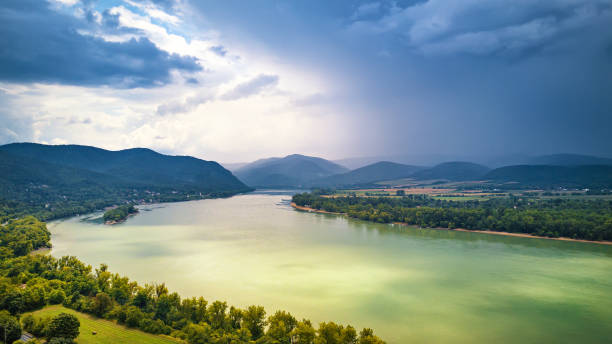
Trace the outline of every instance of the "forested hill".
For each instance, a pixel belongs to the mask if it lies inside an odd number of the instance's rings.
[[[424,169],[423,167],[408,165],[385,161],[381,161],[373,164],[356,169],[346,173],[330,176],[313,181],[310,185],[317,187],[334,187],[351,186],[366,185],[380,181],[411,177],[416,172]]]
[[[447,163],[442,163],[431,168],[422,170],[415,173],[412,177],[416,179],[423,180],[443,179],[453,181],[457,181],[478,180],[489,171],[488,167],[474,163],[468,162],[445,162]]]
[[[211,191],[226,190],[243,190],[247,187],[230,172],[214,161],[207,161],[188,156],[171,156],[158,153],[149,149],[137,148],[115,151],[111,151],[89,146],[71,145],[46,145],[30,143],[16,143],[0,146],[0,150],[16,155],[59,165],[97,172],[116,177],[122,180],[144,184],[153,184],[159,186],[193,186]]]
[[[120,151],[109,151],[93,147],[70,145],[56,146],[23,143],[0,146],[0,201],[4,199],[19,203],[15,207],[19,209],[28,209],[28,213],[36,215],[40,220],[85,213],[110,205],[128,202],[138,203],[149,202],[177,201],[226,196],[250,190],[246,185],[217,163],[184,156],[168,156],[146,149],[132,149]],[[11,216],[10,206],[0,216]]]
[[[235,172],[238,177],[248,185],[255,187],[296,187],[303,186],[313,180],[332,175],[347,172],[346,168],[324,159],[316,157],[311,157],[297,154],[293,154],[282,158],[272,158],[259,160],[245,166]]]
[[[541,188],[553,188],[557,187],[574,188],[612,188],[612,166],[598,165],[572,166],[520,165],[497,168],[487,173],[483,178],[487,180],[499,183],[515,183],[525,186],[531,186]]]

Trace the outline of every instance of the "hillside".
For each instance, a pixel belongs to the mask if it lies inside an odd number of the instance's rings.
[[[226,196],[250,190],[249,188],[215,162],[209,162],[190,157],[176,157],[163,155],[147,149],[133,149],[115,152],[87,146],[52,146],[33,144],[11,144],[0,147],[0,202],[4,199],[13,201],[28,212],[43,220],[85,213],[111,205],[128,202],[134,203],[179,201],[215,197]],[[87,156],[87,152],[92,152],[91,156]]]
[[[298,187],[306,185],[309,181],[336,174],[343,173],[349,170],[344,167],[321,158],[294,154],[281,158],[272,158],[259,160],[245,166],[235,172],[236,176],[249,186],[256,187]]]
[[[574,166],[570,167],[566,166],[524,165],[517,165],[498,168],[487,173],[483,178],[498,183],[518,183],[524,186],[543,187],[547,188],[554,187],[577,188],[612,188],[612,166],[596,165]]]
[[[591,165],[612,165],[612,159],[593,156],[588,155],[570,154],[554,154],[552,155],[547,155],[535,157],[529,159],[527,165],[549,165],[568,166]]]
[[[313,181],[311,185],[315,187],[329,187],[352,186],[370,184],[380,181],[396,179],[409,177],[418,171],[423,169],[423,167],[409,165],[405,165],[386,161],[382,161],[356,169],[346,173],[334,175]]]
[[[478,180],[490,170],[488,167],[470,162],[446,162],[427,169],[422,170],[417,172],[412,175],[413,178],[421,180],[428,180],[441,179],[453,181],[457,181]]]
[[[0,150],[14,155],[57,165],[95,172],[116,178],[124,182],[170,187],[185,187],[196,188],[201,191],[216,191],[220,190],[229,191],[239,191],[247,188],[238,180],[228,171],[215,162],[203,160],[187,156],[174,156],[164,155],[148,149],[138,148],[115,151],[111,151],[89,146],[71,145],[47,145],[28,143],[16,143],[0,146]]]

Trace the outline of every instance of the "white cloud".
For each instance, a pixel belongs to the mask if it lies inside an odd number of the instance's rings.
[[[234,100],[247,97],[258,94],[264,91],[269,90],[278,84],[279,78],[275,75],[271,75],[261,74],[245,82],[241,83],[237,85],[222,96],[221,98],[225,100]]]
[[[146,147],[174,154],[187,154],[218,161],[245,161],[269,155],[279,155],[297,152],[313,153],[313,147],[319,145],[321,150],[327,150],[333,143],[347,138],[333,128],[341,124],[339,118],[326,118],[320,114],[330,113],[333,109],[312,109],[293,102],[297,99],[308,100],[309,95],[317,94],[310,101],[320,101],[334,84],[325,77],[288,63],[281,63],[275,56],[224,40],[223,36],[211,30],[187,31],[191,26],[180,16],[165,16],[157,12],[161,8],[140,7],[130,1],[126,5],[111,7],[110,13],[118,16],[120,28],[137,29],[112,32],[86,32],[110,41],[123,41],[144,36],[158,47],[171,53],[196,57],[204,69],[192,76],[195,82],[189,82],[178,72],[173,73],[172,82],[159,87],[149,88],[115,89],[111,87],[94,87],[36,84],[0,84],[0,89],[10,100],[10,108],[0,109],[0,120],[18,124],[0,132],[0,139],[4,141],[27,140],[45,143],[69,143],[93,145],[109,149],[121,149],[131,147]],[[152,18],[177,26],[171,31]],[[222,46],[226,54],[220,54],[212,48]],[[311,138],[315,136],[321,137],[313,146]]]

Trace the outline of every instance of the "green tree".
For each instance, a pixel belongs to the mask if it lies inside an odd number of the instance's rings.
[[[75,339],[79,334],[80,321],[74,315],[65,313],[61,313],[51,319],[50,323],[48,324],[46,336],[50,339],[58,337],[60,338]]]
[[[305,319],[299,322],[298,322],[296,326],[291,333],[291,337],[293,338],[295,344],[310,344],[314,343],[315,335],[316,337],[316,332],[312,325],[310,321]]]
[[[5,343],[11,343],[19,339],[21,335],[21,326],[18,320],[7,311],[0,311],[0,340],[4,341],[6,337]]]
[[[359,339],[359,344],[384,344],[386,343],[379,338],[380,337],[375,336],[373,330],[369,328],[365,328],[360,332]]]
[[[125,322],[128,327],[138,327],[143,319],[144,318],[144,314],[138,307],[134,306],[128,306],[126,312],[126,317]]]
[[[111,310],[113,306],[113,302],[110,296],[104,292],[97,293],[93,300],[93,304],[92,309],[93,313],[100,317],[101,317],[106,313]]]
[[[291,334],[297,324],[297,320],[290,313],[283,311],[278,311],[273,315],[268,318],[269,327],[267,332],[267,336],[276,340],[282,344],[291,344]]]
[[[62,290],[55,289],[50,292],[48,296],[48,300],[49,304],[60,304],[65,300],[66,296],[63,290]]]
[[[251,332],[252,338],[256,340],[260,338],[264,333],[264,329],[267,324],[265,318],[266,312],[262,306],[258,306],[252,305],[243,311],[243,325]]]
[[[225,329],[227,321],[226,316],[227,302],[215,301],[210,306],[208,309],[208,322],[212,328],[216,330],[221,329]]]

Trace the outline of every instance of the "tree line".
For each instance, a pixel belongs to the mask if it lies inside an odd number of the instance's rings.
[[[325,211],[345,213],[351,217],[374,222],[385,223],[398,222],[432,228],[459,228],[475,230],[487,230],[529,234],[550,237],[563,237],[590,240],[612,240],[612,200],[547,199],[537,199],[514,196],[487,200],[451,201],[435,199],[426,195],[411,195],[398,198],[382,197],[327,197],[314,193],[294,194],[292,201],[297,205]]]

